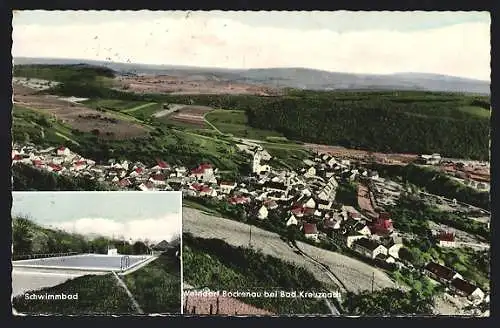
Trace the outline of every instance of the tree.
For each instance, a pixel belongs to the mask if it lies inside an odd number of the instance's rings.
[[[30,221],[24,218],[18,218],[14,219],[13,230],[12,234],[13,240],[13,246],[14,254],[28,254],[32,252],[32,240],[33,234],[30,228]]]
[[[148,247],[145,243],[140,241],[136,241],[132,246],[132,250],[133,254],[135,254],[139,255],[148,253]]]

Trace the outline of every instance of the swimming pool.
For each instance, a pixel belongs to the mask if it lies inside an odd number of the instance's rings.
[[[78,254],[78,255],[44,258],[24,260],[12,261],[13,267],[26,268],[66,269],[73,270],[98,271],[123,271],[128,270],[150,259],[153,256],[145,255],[113,255],[91,254]]]

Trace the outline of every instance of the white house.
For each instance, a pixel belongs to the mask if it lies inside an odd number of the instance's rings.
[[[57,156],[69,156],[71,153],[70,149],[66,147],[62,146],[58,148],[56,152]]]
[[[314,167],[310,167],[304,174],[305,177],[307,178],[311,178],[315,176],[316,176],[316,169]]]
[[[223,182],[225,181],[221,182],[219,187],[220,187],[221,192],[225,194],[228,194],[235,189],[237,185],[236,182]]]
[[[456,247],[456,244],[455,237],[454,233],[442,232],[441,232],[438,237],[438,245],[441,247],[452,247],[450,248]]]
[[[310,223],[305,223],[303,226],[303,228],[304,236],[309,239],[316,241],[318,241],[318,232],[316,224]]]
[[[216,190],[209,187],[203,187],[200,191],[200,196],[204,196],[215,197],[217,196],[217,192]]]
[[[313,209],[316,208],[316,203],[313,198],[309,198],[309,199],[304,205],[305,207]]]
[[[336,159],[332,157],[327,163],[330,167],[332,167],[336,165],[337,164],[338,164],[337,160]]]
[[[165,176],[160,174],[155,174],[151,176],[149,180],[150,181],[155,185],[158,186],[162,186],[166,185]]]
[[[115,248],[108,248],[108,250],[107,255],[116,256],[118,255],[118,250]]]
[[[258,211],[258,218],[262,220],[262,219],[266,219],[268,216],[268,210],[265,206],[261,206],[259,210]]]
[[[298,223],[298,221],[292,213],[291,215],[287,221],[286,224],[286,226],[295,225],[299,224]]]
[[[399,252],[403,245],[402,243],[396,243],[394,244],[388,248],[388,255],[389,255],[394,258],[399,258]]]
[[[369,236],[371,235],[371,231],[368,226],[364,225],[358,230],[357,231],[357,232],[365,236]]]
[[[352,244],[352,249],[361,254],[372,259],[376,259],[375,258],[378,254],[387,255],[387,248],[373,240],[366,238],[360,238],[362,239],[355,240]]]

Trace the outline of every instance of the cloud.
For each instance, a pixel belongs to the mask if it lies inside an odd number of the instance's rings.
[[[168,16],[151,20],[135,22],[132,27],[128,22],[112,21],[89,25],[76,23],[64,26],[36,25],[17,25],[14,18],[13,43],[13,56],[93,59],[152,64],[181,65],[238,68],[303,67],[342,72],[384,74],[399,72],[420,72],[444,74],[489,80],[490,72],[490,24],[477,22],[452,25],[440,28],[401,32],[389,30],[366,30],[341,33],[326,29],[306,30],[262,26],[254,27],[226,18],[194,15],[188,19]]]
[[[103,218],[83,218],[76,220],[54,223],[53,226],[68,232],[76,233],[85,235],[88,234],[95,234],[107,237],[113,237],[117,238],[122,237],[126,239],[139,240],[143,240],[147,239],[154,242],[158,242],[164,239],[168,241],[174,237],[180,235],[181,231],[181,215],[170,215],[160,219],[139,219],[126,222],[119,222],[115,220]]]

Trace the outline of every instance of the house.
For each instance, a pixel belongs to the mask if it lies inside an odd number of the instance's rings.
[[[262,220],[262,219],[266,219],[268,216],[268,210],[264,205],[260,207],[257,214],[257,217]]]
[[[399,258],[399,252],[403,245],[402,239],[399,237],[393,237],[395,238],[391,238],[383,245],[387,247],[388,251],[388,255],[396,259]]]
[[[307,178],[311,178],[315,176],[316,176],[316,170],[312,165],[304,174],[305,177]]]
[[[456,247],[455,234],[451,232],[440,232],[439,236],[438,237],[438,246],[443,247]]]
[[[135,167],[133,171],[131,172],[129,176],[132,177],[136,177],[142,175],[144,172],[144,168],[142,167]]]
[[[71,153],[70,149],[66,147],[62,146],[60,147],[56,150],[57,157],[58,156],[69,156]]]
[[[213,189],[207,186],[203,186],[200,191],[200,196],[204,197],[206,196],[211,197],[215,197],[217,196],[217,192]]]
[[[424,268],[424,274],[437,281],[443,283],[447,283],[451,281],[456,278],[462,278],[462,276],[451,269],[434,262],[429,262]]]
[[[12,157],[12,161],[13,163],[18,162],[23,160],[23,157],[22,156],[18,154],[14,154]]]
[[[80,160],[78,161],[73,163],[73,166],[71,168],[72,170],[77,171],[85,169],[87,166],[87,164],[85,160]]]
[[[363,224],[359,224],[359,222],[356,226],[356,231],[361,234],[365,236],[369,236],[371,235],[371,231],[368,226],[367,226]]]
[[[299,218],[304,216],[304,207],[300,206],[298,206],[291,209],[292,216],[293,215]]]
[[[435,153],[431,155],[429,155],[423,154],[419,156],[419,162],[428,165],[436,165],[440,163],[441,162],[441,158],[440,154]]]
[[[118,255],[118,251],[117,248],[113,247],[109,248],[111,247],[108,247],[107,255],[113,256],[117,256]]]
[[[165,176],[161,174],[153,174],[152,176],[151,174],[150,181],[155,185],[166,185]]]
[[[288,188],[283,182],[266,181],[263,186],[263,189],[266,191],[287,192]]]
[[[191,171],[191,176],[195,177],[196,179],[201,180],[205,182],[215,183],[217,182],[215,178],[214,171],[214,170],[211,164],[201,164],[196,168],[192,170]]]
[[[316,224],[310,223],[304,223],[302,227],[304,235],[307,238],[316,241],[318,241],[318,232]]]
[[[128,178],[127,178],[120,180],[118,183],[119,186],[122,187],[127,187],[133,184],[132,183]]]
[[[319,199],[316,201],[318,208],[318,209],[323,210],[330,210],[333,203],[331,200],[325,200]]]
[[[478,287],[460,278],[456,278],[451,281],[450,287],[453,291],[461,296],[464,296],[468,298],[472,301],[479,301],[479,302],[483,301],[485,297],[485,293]]]
[[[32,163],[35,167],[39,168],[43,167],[43,162],[40,160],[33,160]]]
[[[142,191],[145,191],[154,190],[154,185],[151,181],[147,181],[149,182],[141,183],[138,187],[138,189]]]
[[[157,159],[157,165],[152,169],[161,170],[168,170],[170,169],[170,165],[167,163],[161,160]]]
[[[221,183],[220,181],[219,187],[222,193],[226,194],[230,194],[237,186],[236,182],[232,182],[222,181]]]
[[[334,158],[333,157],[329,159],[327,163],[327,164],[330,168],[334,168],[334,167],[338,166],[339,162],[338,164],[338,161]]]
[[[293,214],[291,214],[286,223],[286,226],[294,225],[298,225],[298,221]]]
[[[304,207],[312,209],[315,209],[316,207],[316,203],[313,198],[309,198],[304,204]]]
[[[264,200],[264,204],[269,210],[273,210],[278,208],[279,207],[277,202],[274,200],[270,199],[265,201]]]
[[[373,240],[366,238],[361,238],[356,240],[352,242],[351,248],[355,251],[369,258],[374,259],[380,254],[387,255],[387,248]]]
[[[57,173],[61,172],[64,168],[61,165],[50,163],[47,165],[47,169],[51,172],[57,172]]]
[[[340,224],[341,221],[330,218],[331,219],[327,219],[323,220],[322,225],[324,230],[331,231],[335,230],[340,229],[341,225]]]
[[[308,166],[314,166],[315,164],[315,162],[309,159],[305,159],[303,160],[304,164],[306,164]]]
[[[229,203],[233,205],[241,204],[245,204],[249,203],[250,199],[248,197],[240,196],[234,196],[229,199]]]
[[[173,246],[169,244],[166,240],[162,240],[162,241],[158,243],[151,247],[151,249],[155,252],[161,253],[166,251],[173,247]]]
[[[381,212],[380,214],[379,212],[378,218],[371,224],[370,228],[373,234],[382,235],[387,235],[393,232],[393,230],[394,230],[392,221],[390,218],[389,213],[385,212]]]

